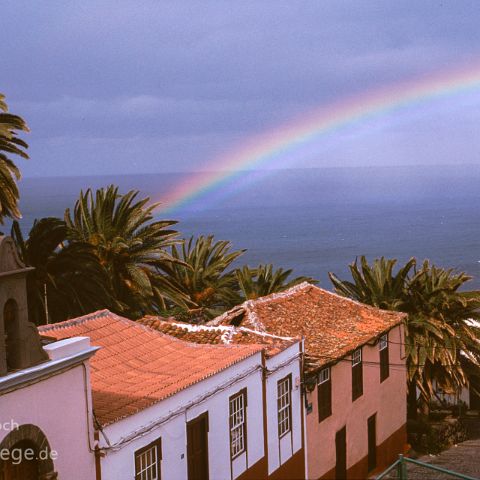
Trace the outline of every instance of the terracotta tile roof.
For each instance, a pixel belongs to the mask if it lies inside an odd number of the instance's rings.
[[[241,325],[263,332],[284,336],[305,336],[305,348],[310,368],[317,368],[349,354],[353,350],[386,332],[403,321],[406,315],[402,313],[386,311],[365,305],[304,282],[282,293],[274,294],[254,300],[247,301],[208,323],[212,325]]]
[[[91,376],[93,403],[95,414],[100,423],[104,426],[140,411],[200,381],[217,373],[262,350],[258,345],[202,345],[186,342],[159,332],[133,321],[118,316],[105,310],[81,317],[56,324],[39,327],[40,333],[59,340],[76,336],[89,336],[92,344],[102,347],[91,359]]]
[[[294,343],[300,341],[300,338],[288,337],[283,337],[253,330],[246,327],[224,326],[193,325],[188,323],[175,321],[161,317],[147,316],[137,321],[137,322],[166,334],[189,342],[193,342],[201,344],[247,344],[258,345],[264,348],[267,356],[270,357],[275,355]]]

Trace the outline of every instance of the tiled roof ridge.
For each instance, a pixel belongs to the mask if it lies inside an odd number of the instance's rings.
[[[232,327],[224,325],[215,326],[211,325],[198,325],[192,324],[185,322],[180,322],[168,320],[161,317],[157,317],[150,315],[141,319],[138,323],[143,326],[151,330],[154,330],[164,335],[168,335],[151,326],[143,322],[145,321],[150,319],[168,325],[172,325],[175,327],[194,333],[204,331],[220,331],[224,333],[221,336],[222,343],[226,344],[230,343],[232,336]],[[194,342],[189,342],[186,340],[181,340],[190,343],[196,343]],[[173,335],[169,335],[175,338],[177,338]]]
[[[102,309],[85,315],[53,324],[43,325],[39,327],[40,334],[41,333],[69,328],[69,327],[81,325],[93,320],[104,318],[128,325],[135,325],[136,328],[140,328],[151,333],[153,330],[140,322],[123,317],[107,309]],[[155,334],[165,336],[164,332],[155,331]],[[174,340],[182,341],[175,338]]]
[[[284,341],[293,341],[298,339],[301,337],[287,337],[261,331],[251,329],[247,327],[239,326],[241,327],[233,327],[237,331],[241,331],[254,334],[255,335],[268,338],[276,339]]]
[[[224,333],[220,336],[221,340],[224,344],[228,344],[228,345],[232,344],[233,339],[236,334],[236,332],[234,328],[229,328],[229,329],[224,331]],[[217,327],[210,327],[213,328],[219,328]]]
[[[281,298],[284,298],[313,286],[313,285],[305,281],[281,292],[277,292],[255,299],[248,299],[241,304],[236,306],[219,316],[209,322],[210,325],[218,326],[223,323],[223,321],[243,310],[248,315],[251,322],[259,331],[266,332],[266,328],[258,318],[253,309],[257,304],[264,303]]]
[[[336,292],[324,289],[305,281],[284,291],[268,295],[255,300],[249,300],[245,303],[251,302],[249,307],[253,307],[255,305],[279,299],[287,298],[292,295],[294,295],[304,290],[308,291],[312,290],[317,290],[337,298],[347,301],[360,307],[388,314],[394,316],[398,316],[403,318],[408,315],[406,313],[382,309],[341,295]]]
[[[267,303],[277,300],[286,299],[303,291],[308,292],[312,290],[322,291],[321,292],[343,300],[362,308],[388,315],[394,317],[398,317],[399,322],[403,320],[407,315],[406,313],[387,310],[365,304],[359,301],[346,297],[334,292],[324,289],[305,281],[281,292],[277,292],[257,299],[250,299],[224,313],[210,322],[209,324],[218,326],[226,320],[242,310],[244,311],[253,325],[261,331],[265,332],[265,327],[259,319],[254,309],[256,305]]]
[[[336,292],[331,291],[319,288],[313,285],[312,286],[318,289],[325,293],[330,295],[347,301],[353,304],[360,306],[360,307],[390,315],[391,316],[397,316],[402,319],[408,316],[406,313],[397,311],[388,310],[377,307],[363,303],[357,300],[352,299],[341,295]]]
[[[198,325],[181,322],[170,321],[158,318],[155,320],[165,324],[172,325],[179,328],[184,329],[190,332],[209,331],[218,331],[223,332],[220,338],[224,344],[230,344],[237,333],[244,332],[252,334],[257,336],[275,339],[283,341],[293,341],[297,339],[296,337],[287,337],[265,332],[258,331],[244,326],[237,327],[232,325]],[[150,316],[147,318],[154,318],[156,317]],[[143,325],[146,325],[142,322],[139,322]]]
[[[111,320],[141,329],[150,333],[151,334],[160,336],[168,339],[173,342],[186,343],[197,348],[199,347],[198,343],[181,339],[145,325],[143,323],[120,316],[106,309],[102,309],[90,314],[60,322],[39,327],[40,329],[40,333],[47,333],[56,330],[60,330],[84,324],[90,321],[103,318]],[[263,345],[246,345],[228,344],[230,348],[237,349],[246,349],[250,348],[253,351],[248,354],[254,354],[256,350],[261,350]],[[216,348],[222,346],[220,345],[209,344],[208,347]],[[228,330],[228,325],[224,327]],[[171,324],[174,322],[166,322]],[[225,346],[228,343],[224,342]]]
[[[99,318],[112,316],[116,319],[123,320],[129,320],[123,318],[112,312],[107,309],[103,309],[82,316],[51,324],[41,325],[38,328],[41,333],[46,332],[53,330],[57,330],[63,328],[67,328],[73,326],[80,325],[88,321]]]

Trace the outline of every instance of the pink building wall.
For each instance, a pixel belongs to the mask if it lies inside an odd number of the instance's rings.
[[[407,386],[406,381],[406,368],[393,365],[405,365],[403,350],[403,327],[397,326],[388,333],[390,370],[388,378],[380,384],[379,350],[378,343],[372,346],[366,345],[362,347],[363,375],[363,395],[352,402],[352,375],[351,356],[346,357],[346,361],[340,361],[331,368],[332,396],[332,415],[320,422],[318,418],[318,399],[317,388],[312,392],[307,394],[307,401],[312,404],[313,409],[306,417],[308,479],[326,478],[333,478],[336,460],[335,443],[335,433],[346,425],[347,447],[347,469],[349,478],[361,478],[357,472],[365,471],[368,451],[367,419],[376,413],[377,464],[379,468],[384,464],[389,464],[403,448],[405,443],[406,405]]]
[[[37,383],[20,388],[0,396],[0,419],[3,423],[12,421],[15,429],[19,426],[32,424],[39,428],[46,436],[55,457],[53,462],[59,479],[95,480],[95,461],[93,453],[89,449],[89,442],[93,447],[93,423],[90,417],[89,379],[88,362],[84,365],[80,364],[69,370],[52,376]],[[9,434],[11,430],[0,429],[0,442]]]

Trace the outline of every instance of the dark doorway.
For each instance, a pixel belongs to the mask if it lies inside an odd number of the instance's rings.
[[[17,304],[13,299],[9,299],[6,303],[3,310],[4,328],[6,338],[5,343],[6,352],[7,370],[11,371],[20,367],[19,362],[17,358],[20,353],[19,337],[18,310]]]
[[[376,451],[376,414],[369,417],[367,422],[368,426],[368,471],[371,471],[376,468],[377,464]]]
[[[344,427],[336,433],[335,443],[336,445],[336,457],[335,476],[336,480],[345,480],[347,475],[347,462],[346,439],[346,427]]]
[[[209,476],[208,465],[208,413],[206,413],[187,423],[187,447],[188,469],[188,480],[208,480]]]
[[[473,410],[480,410],[480,377],[476,376],[471,376],[469,380],[470,380],[470,409]]]
[[[39,480],[38,450],[32,442],[26,441],[21,441],[13,446],[10,450],[11,454],[10,458],[0,463],[0,477],[4,480]]]

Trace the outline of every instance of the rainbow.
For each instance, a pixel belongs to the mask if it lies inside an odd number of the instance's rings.
[[[243,175],[252,167],[274,164],[282,157],[296,158],[293,154],[297,150],[322,136],[348,126],[363,123],[396,110],[412,105],[421,104],[471,91],[480,87],[480,67],[459,68],[438,74],[418,78],[367,92],[315,110],[292,122],[244,142],[241,147],[213,161],[209,166],[207,171],[196,173],[177,185],[161,198],[161,211],[166,212],[173,211],[182,206],[189,205],[196,199],[205,200],[208,193],[221,190],[221,187]]]

